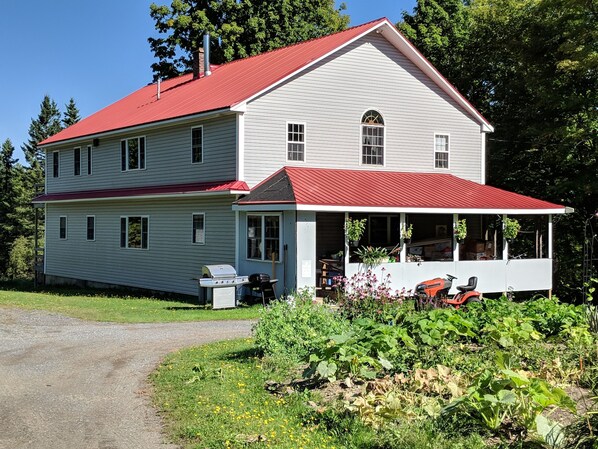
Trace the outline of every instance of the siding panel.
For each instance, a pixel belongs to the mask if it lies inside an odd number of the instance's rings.
[[[46,273],[51,275],[194,295],[198,292],[197,283],[191,279],[201,275],[201,267],[206,264],[224,263],[235,265],[235,216],[231,209],[232,197],[156,201],[102,202],[92,204],[48,205],[46,219]],[[120,248],[120,216],[149,215],[149,248],[145,250]],[[192,245],[192,216],[194,212],[205,212],[206,245]],[[86,215],[96,215],[96,241],[86,241]],[[58,240],[59,216],[68,216],[68,240]]]
[[[93,168],[92,175],[87,175],[87,146],[92,141],[81,144],[82,154],[82,176],[74,176],[74,146],[60,149],[60,178],[52,178],[50,171],[47,184],[47,193],[104,189],[124,187],[162,185],[193,182],[231,180],[236,179],[236,119],[233,114],[209,120],[195,121],[189,124],[174,126],[151,131],[127,134],[117,137],[101,138],[99,147],[93,147]],[[122,138],[145,136],[146,142],[146,170],[121,172],[121,155],[120,142]],[[203,146],[204,163],[199,164],[191,164],[191,127],[203,125],[204,148]],[[50,162],[52,149],[47,152]]]
[[[434,133],[450,133],[450,170],[442,170],[473,181],[481,181],[481,130],[479,124],[380,35],[370,34],[316,65],[311,70],[252,101],[248,106],[245,121],[246,130],[245,165],[246,181],[253,186],[284,165],[304,165],[330,168],[363,169],[379,169],[399,171],[434,172]],[[360,119],[367,109],[377,109],[385,119],[386,143],[385,166],[360,166]],[[287,121],[306,122],[306,163],[286,161],[286,125]]]

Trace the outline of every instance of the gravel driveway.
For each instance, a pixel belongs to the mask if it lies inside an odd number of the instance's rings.
[[[165,444],[161,431],[160,421],[149,402],[146,379],[165,354],[180,348],[220,340],[249,336],[252,323],[247,321],[143,324],[116,324],[88,322],[44,312],[0,308],[0,449],[34,448],[47,449],[174,449],[173,445]]]

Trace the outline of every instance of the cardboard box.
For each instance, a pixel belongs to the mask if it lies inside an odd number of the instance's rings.
[[[486,260],[490,259],[486,253],[484,252],[469,252],[467,253],[466,254],[466,260]]]

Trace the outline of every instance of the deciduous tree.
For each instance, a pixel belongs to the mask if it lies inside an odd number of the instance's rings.
[[[161,36],[148,38],[151,49],[158,61],[151,66],[156,77],[172,77],[190,69],[192,65],[192,52],[200,48],[204,33],[209,32],[211,36],[211,61],[218,64],[253,55],[344,29],[348,23],[348,16],[341,14],[345,8],[344,3],[336,9],[334,0],[175,0],[169,5],[158,5],[154,3],[150,6],[150,14],[155,23],[155,27]]]

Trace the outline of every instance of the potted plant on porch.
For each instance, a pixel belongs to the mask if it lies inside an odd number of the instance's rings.
[[[505,217],[503,224],[503,234],[505,238],[508,242],[512,242],[517,236],[520,231],[521,226],[517,219],[512,219]]]
[[[386,248],[382,247],[374,247],[370,246],[366,247],[363,246],[357,250],[356,253],[360,258],[363,264],[369,267],[374,267],[380,264],[388,261],[388,252]]]
[[[413,223],[408,226],[404,223],[401,232],[401,236],[406,244],[409,244],[411,241],[413,230]]]
[[[454,230],[454,234],[456,239],[459,244],[462,244],[467,236],[467,228],[466,219],[461,219],[463,220],[457,220],[455,229]]]
[[[367,218],[361,219],[354,219],[348,218],[345,222],[345,232],[351,246],[358,246],[360,240],[365,230],[365,227],[367,222]]]

